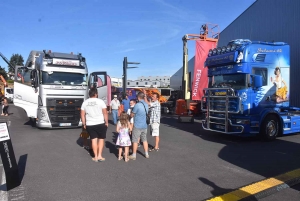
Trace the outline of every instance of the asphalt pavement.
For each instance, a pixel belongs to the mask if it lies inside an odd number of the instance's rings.
[[[3,168],[0,167],[1,171],[0,200],[57,201],[104,200],[204,200],[227,193],[244,186],[300,168],[300,135],[293,135],[279,138],[272,142],[263,142],[256,138],[243,138],[208,132],[202,129],[200,119],[196,119],[195,123],[177,123],[177,116],[163,115],[160,129],[161,137],[160,150],[156,152],[150,152],[150,158],[146,159],[143,155],[143,147],[139,148],[136,161],[125,162],[116,160],[118,151],[115,145],[117,134],[110,120],[103,156],[107,158],[105,162],[94,163],[87,151],[82,148],[82,142],[79,136],[81,129],[39,129],[32,127],[23,109],[10,105],[8,117],[0,117],[0,122],[11,121],[9,129],[16,158],[19,168],[19,174],[22,181],[20,186],[9,191],[5,191],[5,179],[3,180]],[[260,200],[300,200],[300,186],[296,185],[267,196]],[[154,144],[154,139],[148,135],[149,143]]]

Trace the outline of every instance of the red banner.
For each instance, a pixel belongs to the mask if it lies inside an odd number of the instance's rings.
[[[196,41],[196,49],[195,58],[194,75],[192,85],[192,100],[201,100],[202,96],[204,95],[203,93],[203,89],[208,87],[208,85],[207,68],[204,67],[204,63],[207,57],[209,49],[212,49],[216,47],[216,42],[210,41]]]

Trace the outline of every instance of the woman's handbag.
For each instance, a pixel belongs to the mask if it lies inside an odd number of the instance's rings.
[[[86,129],[82,128],[82,132],[80,133],[80,137],[83,138],[88,138],[89,136],[89,135]]]

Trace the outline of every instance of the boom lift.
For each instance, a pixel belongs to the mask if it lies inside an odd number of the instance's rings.
[[[1,74],[0,77],[0,78],[3,83],[3,91],[1,88],[1,92],[4,93],[5,89],[5,87],[8,87],[7,83],[5,79]],[[14,67],[7,59],[0,51],[0,55],[3,59],[10,67],[14,69]]]
[[[181,122],[193,122],[194,120],[192,115],[189,115],[190,103],[190,90],[191,92],[190,85],[190,81],[188,69],[188,49],[187,42],[191,40],[198,41],[196,40],[205,41],[212,41],[217,43],[219,38],[219,29],[218,25],[214,24],[206,23],[201,26],[200,30],[200,34],[188,34],[184,35],[182,39],[183,43],[183,84],[182,82],[183,88],[183,95],[184,99],[181,99],[177,100],[176,105],[176,114],[178,114],[178,121]]]

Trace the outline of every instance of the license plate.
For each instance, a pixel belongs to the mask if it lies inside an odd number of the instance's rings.
[[[216,125],[215,127],[218,129],[225,129],[225,126],[223,125]]]
[[[71,123],[60,123],[59,126],[71,126]]]

